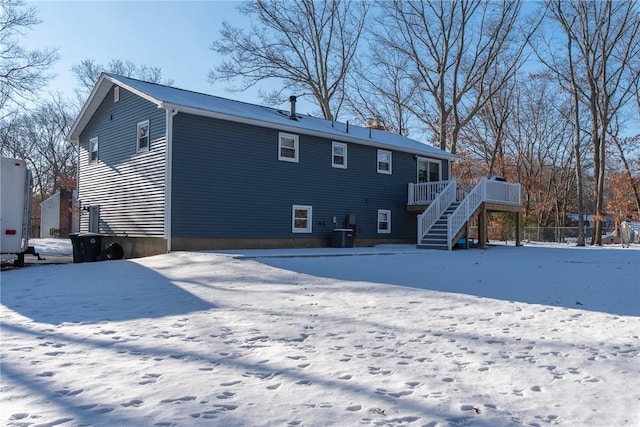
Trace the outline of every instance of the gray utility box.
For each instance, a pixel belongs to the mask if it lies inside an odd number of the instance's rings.
[[[353,248],[354,242],[354,233],[352,229],[334,229],[332,232],[332,247],[343,248]]]

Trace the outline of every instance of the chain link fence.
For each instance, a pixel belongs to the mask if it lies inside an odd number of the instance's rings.
[[[577,241],[578,233],[578,227],[524,227],[522,235],[523,240],[546,242],[569,243],[573,243]],[[594,231],[592,227],[585,227],[584,232],[586,241],[591,239]],[[604,236],[612,234],[614,232],[614,228],[603,227],[602,232]]]
[[[578,227],[523,227],[521,237],[522,241],[552,242],[561,243],[576,243],[578,235]],[[497,227],[488,227],[488,236],[490,240],[503,241],[515,241],[515,229],[512,227],[507,228]],[[588,241],[592,238],[593,232],[593,227],[585,227],[585,240]],[[610,227],[603,227],[603,237],[613,233],[614,228]],[[470,227],[470,235],[475,238],[478,236],[477,227]],[[603,238],[603,243],[613,243],[615,241],[605,242]]]

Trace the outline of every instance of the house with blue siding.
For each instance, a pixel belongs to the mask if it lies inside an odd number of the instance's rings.
[[[383,243],[419,243],[419,215],[433,200],[433,196],[421,204],[415,197],[449,182],[454,155],[418,141],[380,129],[373,123],[360,126],[295,113],[295,97],[286,110],[264,107],[106,73],[101,75],[68,135],[78,148],[78,202],[81,206],[80,231],[99,233],[123,246],[128,257],[163,253],[168,251],[237,248],[316,247],[330,245],[335,229],[353,229],[355,246]],[[417,211],[410,206],[424,206]]]

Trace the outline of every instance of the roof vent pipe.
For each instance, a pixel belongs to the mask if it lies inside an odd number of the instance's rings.
[[[293,120],[297,120],[296,111],[295,109],[297,97],[295,96],[291,96],[289,97],[290,105],[290,114],[289,118]]]

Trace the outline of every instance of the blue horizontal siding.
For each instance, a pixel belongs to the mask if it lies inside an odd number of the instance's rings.
[[[416,238],[416,216],[406,211],[408,182],[416,182],[416,161],[413,154],[393,151],[392,175],[379,174],[376,169],[377,151],[375,147],[348,143],[347,169],[332,168],[331,164],[332,140],[299,134],[299,163],[278,161],[278,130],[245,125],[180,113],[174,117],[172,180],[172,233],[174,237],[329,237],[333,228],[332,217],[337,217],[337,227],[342,227],[344,218],[349,214],[355,214],[360,238]],[[291,205],[309,205],[313,207],[313,234],[291,232]],[[377,209],[388,209],[392,211],[392,234],[377,234]],[[443,171],[448,170],[444,161]]]
[[[118,102],[113,102],[113,87],[100,105],[80,136],[80,169],[78,186],[79,196],[83,206],[100,205],[100,233],[112,235],[145,236],[164,236],[164,204],[166,145],[166,124],[165,111],[159,109],[152,103],[120,87],[120,98]],[[150,128],[150,149],[146,152],[136,153],[137,135],[137,123],[149,120]],[[98,162],[88,163],[88,150],[89,140],[95,137],[99,139]],[[81,214],[81,231],[88,231],[88,214]]]

